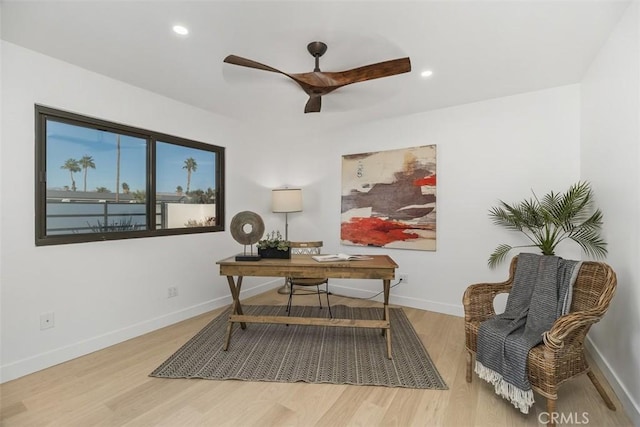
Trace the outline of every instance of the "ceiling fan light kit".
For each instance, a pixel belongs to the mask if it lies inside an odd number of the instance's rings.
[[[224,60],[225,63],[278,73],[286,76],[295,81],[305,92],[309,97],[304,109],[304,113],[321,112],[321,97],[341,87],[351,84],[404,73],[411,71],[410,57],[401,58],[368,65],[340,72],[321,72],[318,59],[327,52],[327,45],[319,40],[307,44],[307,49],[315,60],[314,72],[290,74],[252,60],[229,54]]]

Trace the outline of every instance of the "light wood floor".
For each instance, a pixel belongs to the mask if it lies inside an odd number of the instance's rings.
[[[258,382],[193,380],[149,378],[148,374],[217,315],[220,309],[88,355],[0,385],[1,410],[0,425],[5,426],[358,426],[484,426],[539,426],[538,418],[545,410],[544,399],[539,396],[529,415],[523,415],[507,402],[495,395],[491,386],[475,377],[471,384],[466,383],[463,318],[408,308],[404,309],[449,388],[447,391],[298,383],[292,384]],[[598,426],[632,425],[615,395],[598,370],[593,368],[618,407],[617,412],[609,411],[585,375],[567,383],[562,387],[557,410],[577,423]],[[245,300],[244,304],[285,304],[285,296],[270,292]],[[374,305],[379,303],[332,296],[332,304]],[[314,296],[295,296],[295,304],[312,305],[318,302]]]

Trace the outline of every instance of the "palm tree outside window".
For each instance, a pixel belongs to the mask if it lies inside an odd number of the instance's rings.
[[[86,155],[84,155],[80,160],[79,162],[78,162],[81,167],[83,171],[83,191],[86,192],[87,190],[87,172],[89,168],[94,169],[96,168],[96,166],[92,156]]]
[[[190,190],[191,176],[192,172],[196,172],[198,166],[196,160],[191,157],[190,157],[184,161],[184,165],[182,168],[187,170],[187,180],[186,193],[188,194]]]
[[[82,171],[81,170],[79,163],[76,159],[70,158],[65,161],[65,162],[61,167],[61,169],[65,169],[69,171],[70,176],[71,180],[71,191],[76,191],[76,184],[74,178],[73,173],[78,172]],[[86,188],[86,183],[85,186]]]

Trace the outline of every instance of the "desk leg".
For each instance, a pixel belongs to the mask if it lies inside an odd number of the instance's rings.
[[[223,346],[223,351],[227,351],[228,347],[229,347],[230,339],[232,331],[233,323],[229,320],[227,325],[227,329],[225,339]]]
[[[234,280],[233,276],[227,276],[229,286],[233,301],[232,302],[231,311],[231,315],[236,314],[243,315],[241,304],[239,299],[243,276],[238,276],[237,285]],[[227,327],[227,331],[225,341],[223,346],[223,350],[226,351],[228,348],[233,327],[233,322],[229,319]],[[241,322],[241,328],[246,330],[246,323]]]
[[[383,279],[384,295],[384,315],[383,319],[389,322],[389,328],[381,330],[385,336],[386,334],[387,353],[388,359],[392,359],[391,340],[391,330],[390,317],[389,306],[390,284],[390,279]]]
[[[233,300],[232,303],[232,314],[236,314],[243,315],[243,313],[239,297],[240,295],[241,287],[243,279],[243,276],[238,276],[237,285],[234,280],[233,276],[227,276],[229,286]],[[241,324],[242,329],[246,329],[246,325],[243,321]]]

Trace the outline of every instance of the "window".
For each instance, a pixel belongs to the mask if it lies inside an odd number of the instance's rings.
[[[224,148],[212,145],[109,122],[36,105],[36,246],[45,245],[220,231],[224,230]]]

